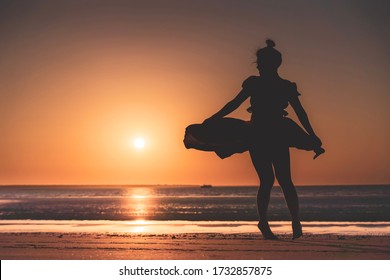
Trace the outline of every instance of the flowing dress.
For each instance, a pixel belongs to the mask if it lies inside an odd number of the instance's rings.
[[[264,79],[260,76],[252,76],[245,80],[242,86],[244,90],[249,93],[251,107],[247,110],[252,113],[250,121],[246,121],[233,118],[223,118],[201,124],[195,124],[189,125],[186,129],[183,142],[187,149],[193,148],[198,150],[215,152],[221,158],[225,158],[237,153],[241,153],[253,149],[261,149],[270,150],[284,146],[293,147],[304,150],[310,151],[318,147],[314,139],[296,123],[288,117],[285,110],[291,99],[298,97],[300,94],[297,90],[296,84],[278,77],[277,79]]]

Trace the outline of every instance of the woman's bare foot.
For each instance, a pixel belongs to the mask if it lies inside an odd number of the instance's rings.
[[[262,234],[264,239],[267,240],[274,240],[278,239],[276,235],[274,235],[269,226],[268,222],[259,222],[258,225],[258,227]]]
[[[293,222],[292,224],[293,234],[293,238],[291,239],[297,239],[299,238],[303,235],[301,223],[298,220],[297,222]]]

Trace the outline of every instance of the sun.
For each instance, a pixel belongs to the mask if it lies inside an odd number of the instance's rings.
[[[143,138],[139,137],[135,139],[134,138],[133,144],[136,149],[143,149],[145,146],[145,140]]]

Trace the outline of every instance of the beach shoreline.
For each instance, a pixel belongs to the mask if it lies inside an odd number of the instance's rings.
[[[281,238],[277,241],[263,240],[258,230],[255,198],[257,187],[220,187],[204,189],[193,187],[184,189],[167,187],[153,188],[120,187],[114,188],[80,188],[76,186],[57,188],[35,186],[30,188],[18,187],[0,187],[0,259],[53,260],[101,260],[144,259],[165,260],[258,259],[280,260],[287,259],[299,260],[356,259],[364,260],[377,259],[390,259],[390,224],[388,202],[390,195],[388,186],[324,187],[299,189],[302,207],[302,221],[304,236],[297,240],[291,240],[292,232],[290,217],[281,190],[275,188],[269,218],[272,231]]]
[[[251,234],[258,233],[257,221],[204,221],[170,220],[168,221],[139,219],[126,221],[112,220],[0,220],[0,233],[38,232],[57,233],[109,233],[130,234],[134,233],[145,234],[154,234],[163,232],[169,234],[206,233],[229,234]],[[315,235],[333,234],[342,233],[343,235],[360,236],[373,236],[390,235],[390,222],[386,221],[369,222],[331,221],[302,221],[302,225],[305,233]],[[273,231],[277,234],[285,235],[291,231],[291,221],[271,221],[270,225]]]
[[[263,240],[259,233],[224,234],[218,233],[188,233],[174,234],[158,233],[154,234],[132,233],[92,233],[30,232],[11,232],[7,233],[0,233],[0,255],[3,260],[136,260],[231,260],[255,259],[282,260],[288,259],[302,260],[390,260],[390,235],[369,236],[361,235],[323,234],[305,234],[301,239],[293,240],[289,234],[278,235],[279,240]]]

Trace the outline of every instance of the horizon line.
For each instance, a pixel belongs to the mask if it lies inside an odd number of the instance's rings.
[[[197,187],[205,185],[210,185],[213,187],[259,187],[259,185],[248,184],[248,185],[244,184],[240,185],[210,184],[53,184],[47,183],[49,184],[0,184],[0,187],[39,187],[37,186],[46,187],[63,187],[70,186],[93,187]],[[390,186],[390,183],[363,183],[355,184],[350,184],[298,184],[294,187],[321,187],[342,186]],[[274,187],[280,187],[280,184],[275,184]]]

